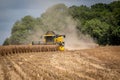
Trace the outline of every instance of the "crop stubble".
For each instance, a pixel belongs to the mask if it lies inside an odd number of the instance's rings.
[[[97,80],[119,80],[120,78],[120,46],[108,46],[106,47],[99,47],[92,49],[76,50],[60,52],[59,51],[55,52],[37,52],[27,53],[17,54],[13,54],[6,56],[1,56],[0,59],[0,80]]]

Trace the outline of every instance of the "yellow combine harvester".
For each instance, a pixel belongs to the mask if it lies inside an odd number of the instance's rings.
[[[33,40],[32,45],[57,45],[58,46],[58,50],[63,51],[64,51],[65,48],[64,47],[65,42],[64,41],[65,35],[60,35],[56,34],[52,31],[48,31],[45,35],[41,36],[42,40],[43,41],[34,42]]]
[[[36,41],[38,42],[33,41],[32,44],[33,45],[12,45],[4,46],[0,46],[0,55],[2,55],[2,56],[11,54],[22,53],[37,52],[42,52],[57,51],[63,51],[66,49],[64,48],[65,42],[64,41],[65,35],[60,35],[56,34],[52,31],[48,31],[46,34],[41,37],[42,39],[42,41]]]

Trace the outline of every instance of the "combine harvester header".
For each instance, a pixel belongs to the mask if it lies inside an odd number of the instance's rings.
[[[37,52],[42,52],[57,51],[63,51],[66,49],[64,48],[65,42],[64,41],[65,35],[60,35],[56,34],[52,31],[48,31],[45,35],[42,36],[42,41],[36,41],[38,42],[33,41],[32,44],[33,45],[12,45],[4,46],[0,46],[0,55],[2,55],[2,56],[11,54],[22,53]]]

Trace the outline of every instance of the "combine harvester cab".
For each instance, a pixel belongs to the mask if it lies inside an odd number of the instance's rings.
[[[52,31],[48,31],[44,36],[43,34],[42,38],[44,40],[40,41],[36,41],[38,42],[34,41],[33,40],[32,45],[12,45],[4,46],[0,46],[0,55],[2,55],[2,56],[11,54],[22,53],[37,52],[42,52],[57,51],[63,51],[66,49],[64,48],[65,42],[64,41],[65,35],[60,35],[56,34]]]

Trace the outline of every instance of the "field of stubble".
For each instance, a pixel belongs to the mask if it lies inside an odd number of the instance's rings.
[[[99,47],[92,49],[76,50],[60,52],[48,52],[30,53],[24,53],[16,54],[5,56],[1,56],[0,59],[0,80],[120,80],[120,46],[108,46],[106,47]]]

